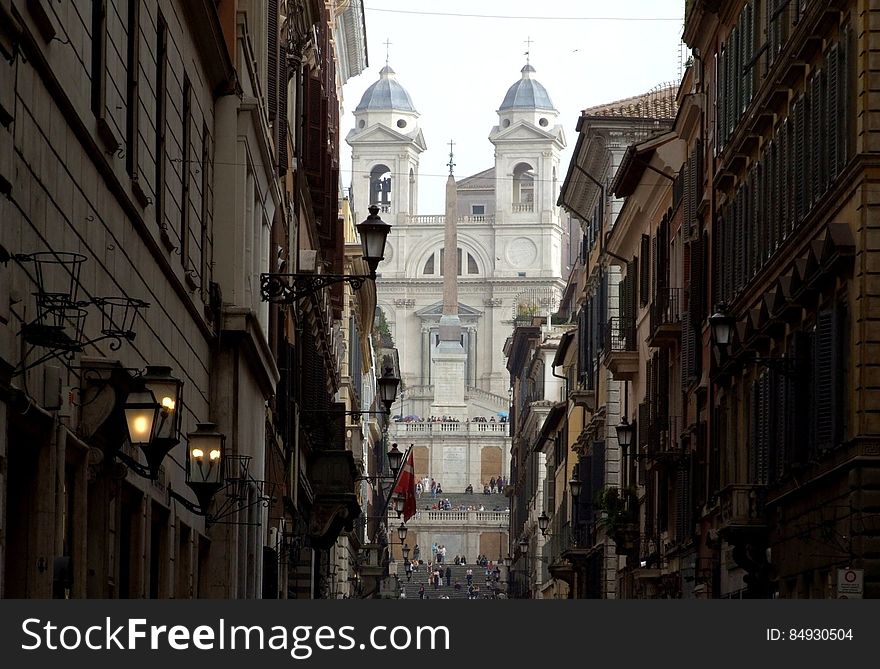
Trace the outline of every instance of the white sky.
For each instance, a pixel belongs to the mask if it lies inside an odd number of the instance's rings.
[[[565,174],[576,139],[575,127],[581,109],[644,93],[660,84],[679,81],[680,63],[687,58],[680,41],[685,0],[542,0],[446,0],[442,3],[407,0],[365,0],[366,27],[370,68],[345,84],[341,155],[342,183],[347,187],[351,182],[351,149],[343,140],[353,126],[353,111],[367,87],[377,80],[386,58],[385,40],[390,40],[390,64],[413,100],[428,147],[420,159],[419,214],[438,214],[444,212],[444,192],[450,139],[455,139],[455,175],[459,179],[494,166],[493,146],[486,137],[497,122],[497,111],[508,88],[521,77],[520,70],[525,63],[526,39],[531,38],[531,63],[537,71],[533,76],[545,86],[559,112],[569,146],[561,160]],[[430,15],[405,12],[428,12],[530,17],[520,19]],[[604,17],[676,20],[595,20]],[[548,21],[535,17],[558,17]]]

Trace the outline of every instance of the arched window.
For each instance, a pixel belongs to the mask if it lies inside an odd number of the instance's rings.
[[[532,166],[527,163],[519,163],[514,167],[513,174],[513,204],[532,204],[534,201],[534,190],[535,174]]]
[[[386,165],[380,164],[373,167],[370,173],[370,204],[377,204],[382,212],[391,212],[392,178],[391,171]]]
[[[445,250],[441,248],[431,253],[425,260],[422,271],[422,275],[429,276],[443,276],[444,272],[443,264],[445,255]],[[479,265],[474,255],[460,248],[458,250],[458,276],[476,276],[480,274]]]

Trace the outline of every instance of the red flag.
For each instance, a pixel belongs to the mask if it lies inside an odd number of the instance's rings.
[[[417,502],[415,489],[416,481],[414,471],[414,465],[412,449],[410,448],[407,456],[392,494],[395,495],[400,494],[404,496],[404,504],[402,516],[403,522],[407,522],[412,517],[416,514],[417,506]]]

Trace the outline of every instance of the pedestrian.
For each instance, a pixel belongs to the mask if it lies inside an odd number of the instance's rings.
[[[419,599],[425,599],[425,588],[424,584],[420,584],[418,593],[419,595]]]
[[[412,577],[412,565],[409,561],[405,561],[405,572],[407,577],[407,581],[411,581]]]
[[[413,550],[413,554],[414,560],[419,561],[421,557],[421,553],[420,548],[418,544],[416,544]]]
[[[451,567],[447,566],[445,571],[446,585],[451,587],[451,583],[452,573]]]
[[[473,582],[473,570],[469,567],[466,572],[466,579],[469,587],[470,586],[471,586]]]
[[[438,546],[436,542],[432,543],[432,562],[436,562],[437,560],[438,550]]]
[[[493,495],[496,491],[496,480],[494,476],[490,479],[489,485],[490,487],[490,491]]]

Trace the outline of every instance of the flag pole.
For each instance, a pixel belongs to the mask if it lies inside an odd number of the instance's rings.
[[[391,498],[399,480],[414,444],[411,443],[405,452],[401,462],[401,466],[390,488],[389,493],[385,499],[383,509],[380,518],[387,519],[387,510]]]

